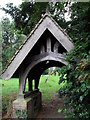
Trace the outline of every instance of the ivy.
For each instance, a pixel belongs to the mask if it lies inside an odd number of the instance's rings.
[[[68,56],[66,60],[69,62],[69,65],[65,67],[62,68],[60,72],[62,74],[67,74],[66,78],[67,80],[67,85],[66,85],[62,88],[60,88],[59,94],[60,92],[60,97],[63,97],[64,95],[64,102],[66,117],[73,118],[78,120],[79,119],[83,119],[90,118],[90,70],[89,72],[90,68],[90,24],[89,22],[90,14],[87,12],[90,11],[90,1],[87,5],[87,3],[75,3],[71,6],[72,14],[71,12],[71,17],[70,28],[68,29],[68,33],[74,42],[74,49],[68,53],[67,52],[67,56]],[[62,79],[63,82],[64,80],[64,78],[60,78]],[[74,16],[77,16],[75,19]],[[76,14],[75,12],[76,10]]]

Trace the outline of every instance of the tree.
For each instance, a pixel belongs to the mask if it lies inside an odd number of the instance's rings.
[[[1,22],[0,25],[0,75],[2,71],[2,40],[1,27]]]
[[[8,63],[9,63],[11,58],[14,54],[15,52],[23,42],[26,37],[26,36],[22,34],[21,35],[19,31],[15,29],[14,22],[12,21],[11,23],[10,20],[7,18],[3,18],[1,22],[1,29],[2,27],[1,32],[2,34],[1,35],[2,41],[1,39],[2,45],[2,69],[4,69]]]
[[[19,8],[18,8],[14,6],[13,5],[12,3],[8,4],[7,3],[7,8],[3,8],[3,9],[6,13],[10,14],[13,19],[14,19],[15,23],[15,27],[19,30],[22,31],[20,32],[26,35],[28,35],[32,29],[40,19],[41,17],[41,13],[46,11],[43,10],[46,8],[47,3],[39,3],[41,4],[30,2],[22,2],[22,3]]]
[[[78,119],[82,118],[90,118],[90,102],[89,104],[90,96],[90,76],[89,72],[90,64],[90,40],[89,42],[90,36],[90,25],[89,21],[90,17],[89,11],[90,13],[90,2],[88,3],[73,3],[71,7],[70,6],[71,14],[71,21],[68,22],[69,27],[68,25],[67,29],[68,33],[71,37],[74,42],[75,47],[74,48],[69,54],[68,52],[68,56],[67,61],[71,64],[63,69],[62,67],[62,72],[65,73],[67,73],[67,82],[68,84],[61,90],[60,88],[60,93],[61,91],[62,95],[66,95],[65,102],[65,104],[66,112],[69,117]]]
[[[48,9],[54,18],[59,24],[60,22],[61,27],[64,26],[65,26],[65,21],[63,15],[64,17],[64,3],[57,3],[53,4],[55,3],[43,2],[22,2],[22,4],[18,7],[20,8],[18,8],[12,5],[14,4],[11,4],[13,3],[7,4],[7,7],[2,9],[7,13],[11,15],[14,20],[15,24],[15,28],[21,31],[21,33],[26,34],[24,35],[28,35],[38,22],[41,18],[46,12],[47,8]]]

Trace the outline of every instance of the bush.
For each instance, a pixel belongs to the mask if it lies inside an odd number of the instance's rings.
[[[75,118],[79,119],[82,118],[89,118],[90,116],[90,101],[89,103],[90,97],[90,73],[89,75],[90,61],[88,56],[88,54],[86,59],[82,59],[80,62],[76,64],[76,62],[74,60],[70,63],[72,63],[70,67],[70,65],[63,69],[62,68],[62,72],[67,73],[67,83],[62,89],[61,87],[59,92],[61,97],[62,94],[62,96],[66,96],[64,103],[66,109],[67,109],[66,113],[66,117]],[[61,78],[62,80],[62,75]],[[64,78],[63,80],[65,80]]]

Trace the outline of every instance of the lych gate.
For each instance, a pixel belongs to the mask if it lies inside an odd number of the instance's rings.
[[[37,114],[41,106],[41,94],[39,90],[38,89],[39,81],[40,77],[44,70],[45,70],[50,67],[56,66],[60,67],[68,64],[65,60],[66,58],[63,54],[63,52],[69,51],[74,47],[73,44],[68,36],[60,26],[47,14],[44,15],[44,16],[39,22],[23,44],[15,54],[10,63],[5,70],[2,75],[2,78],[6,80],[10,79],[11,77],[15,78],[19,78],[19,93],[16,101],[13,102],[13,117],[18,117],[17,111],[20,110],[21,112],[21,117],[23,117],[23,111],[24,113],[25,111],[24,115],[25,115],[30,118],[31,117],[35,117]],[[28,77],[28,84],[29,88],[27,92],[25,91],[26,81]],[[35,86],[33,91],[32,87],[32,81],[35,80]]]

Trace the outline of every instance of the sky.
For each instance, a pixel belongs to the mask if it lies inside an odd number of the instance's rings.
[[[21,4],[22,2],[22,0],[0,0],[0,8],[3,7],[5,7],[7,3],[12,3],[17,6]],[[5,16],[5,12],[1,10],[0,11],[0,21],[2,17]]]

